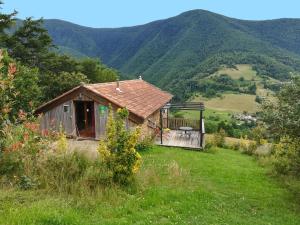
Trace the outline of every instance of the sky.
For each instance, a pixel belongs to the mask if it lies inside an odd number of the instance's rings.
[[[116,27],[131,26],[143,24],[156,20],[168,18],[189,10],[196,9],[203,9],[218,13],[227,16],[242,19],[253,20],[257,20],[281,18],[300,18],[300,0],[83,0],[79,1],[73,0],[1,0],[5,2],[2,8],[2,12],[8,13],[15,9],[19,12],[18,17],[23,19],[32,15],[35,19],[42,17],[45,19],[60,19],[86,26],[99,28],[110,27]]]

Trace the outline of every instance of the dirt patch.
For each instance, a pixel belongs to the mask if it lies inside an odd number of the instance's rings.
[[[97,150],[99,143],[99,141],[91,140],[82,140],[68,139],[68,147],[69,151],[74,151],[84,155],[88,158],[91,159],[96,159],[99,155],[98,151]]]

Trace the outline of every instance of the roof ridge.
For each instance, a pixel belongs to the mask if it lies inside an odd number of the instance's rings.
[[[108,82],[96,83],[87,84],[82,85],[84,86],[92,86],[101,85],[105,85],[116,84],[117,81],[112,81]],[[120,80],[119,82],[121,83],[133,81],[142,81],[144,80],[136,79],[133,79],[129,80]]]

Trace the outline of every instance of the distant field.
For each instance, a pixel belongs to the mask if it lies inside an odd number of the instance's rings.
[[[199,101],[204,102],[206,108],[222,111],[231,112],[241,112],[246,111],[252,113],[258,111],[258,105],[255,101],[255,95],[241,94],[223,94],[221,98],[217,98],[207,99],[200,96],[201,97],[196,97],[192,100],[195,101]]]
[[[221,122],[222,121],[229,121],[231,118],[231,114],[230,112],[214,110],[212,109],[206,108],[204,114],[205,118],[209,118],[211,116],[215,116],[219,118]],[[181,112],[185,118],[190,119],[194,119],[198,120],[199,118],[199,111],[194,111],[191,110],[187,111],[181,111]]]
[[[246,80],[258,80],[259,78],[256,73],[257,72],[253,70],[251,65],[245,64],[238,64],[240,65],[236,65],[237,69],[231,68],[223,68],[221,69],[217,72],[214,74],[225,74],[229,75],[232,79],[238,79],[241,77],[242,77]]]

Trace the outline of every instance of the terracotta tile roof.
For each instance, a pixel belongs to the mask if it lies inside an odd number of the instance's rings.
[[[144,119],[148,117],[172,99],[172,95],[156,87],[145,81],[137,79],[139,80],[133,80],[119,81],[119,87],[120,91],[117,90],[117,82],[104,83],[94,84],[90,84],[84,85],[84,87],[105,98],[111,102],[121,107],[126,107],[131,113],[135,114],[140,117],[144,118]]]

